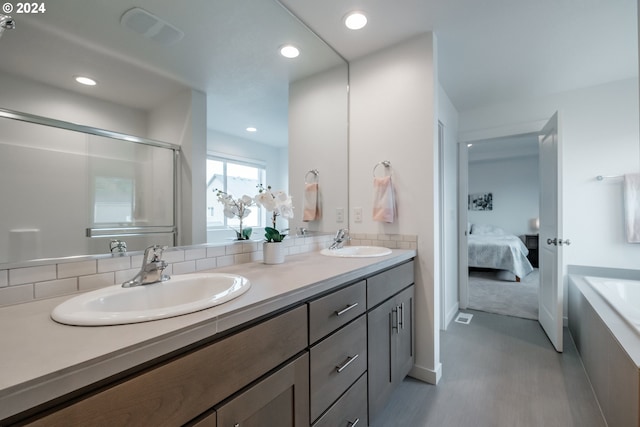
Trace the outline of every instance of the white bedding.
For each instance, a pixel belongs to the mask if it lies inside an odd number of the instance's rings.
[[[472,229],[472,233],[468,237],[469,267],[489,268],[509,271],[519,278],[523,278],[533,271],[533,268],[526,256],[528,255],[528,250],[520,238],[514,235],[498,233],[478,234],[474,234]]]

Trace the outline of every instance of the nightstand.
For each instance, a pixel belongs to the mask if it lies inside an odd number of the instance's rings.
[[[538,268],[538,255],[539,255],[538,251],[539,235],[525,235],[525,245],[529,252],[527,257],[531,264],[534,268]]]

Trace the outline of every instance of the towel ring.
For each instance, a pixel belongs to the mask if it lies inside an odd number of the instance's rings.
[[[304,180],[306,185],[307,184],[311,182],[308,182],[308,177],[311,173],[313,175],[315,179],[315,182],[316,184],[319,180],[319,171],[316,169],[312,169],[307,172]]]
[[[373,176],[375,179],[376,175],[376,169],[380,166],[384,166],[385,168],[385,170],[391,166],[391,162],[387,160],[383,161],[382,161],[376,164],[373,169]]]

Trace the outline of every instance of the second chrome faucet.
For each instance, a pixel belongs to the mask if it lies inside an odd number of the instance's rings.
[[[121,287],[132,287],[151,284],[166,281],[170,279],[169,275],[163,273],[164,269],[169,265],[161,258],[163,251],[168,247],[166,246],[154,245],[147,248],[144,253],[141,270],[137,273],[135,277],[123,283]]]

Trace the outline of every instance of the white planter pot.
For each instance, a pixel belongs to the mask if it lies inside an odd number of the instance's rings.
[[[280,264],[284,262],[285,252],[285,248],[282,242],[263,242],[263,260],[265,264]]]

